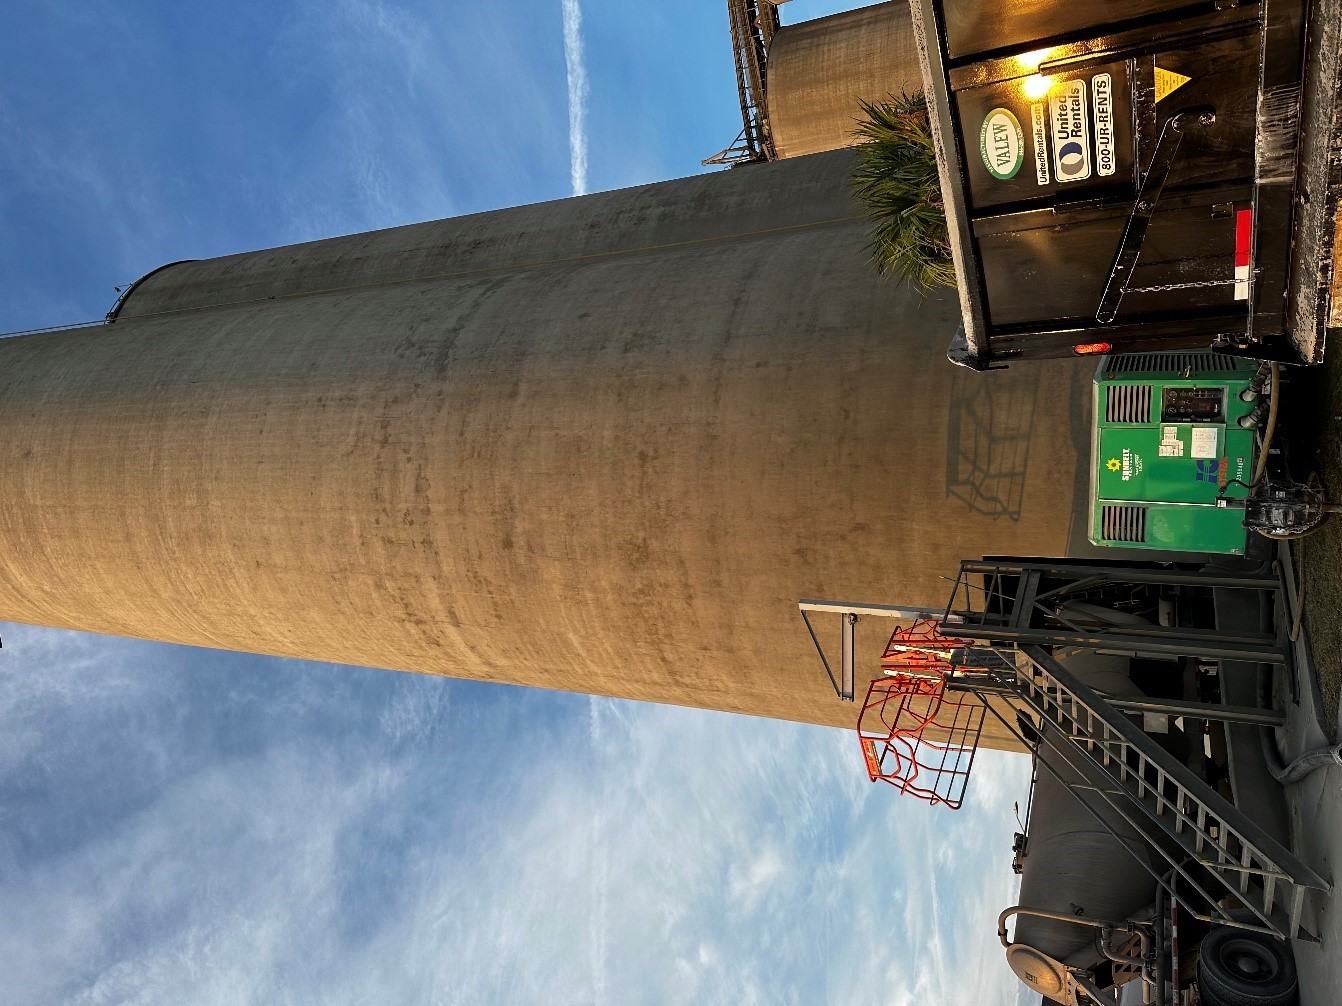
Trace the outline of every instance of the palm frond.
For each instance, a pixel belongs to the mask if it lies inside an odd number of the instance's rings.
[[[855,193],[866,206],[874,227],[871,249],[878,272],[901,274],[925,291],[937,286],[954,287],[956,282],[925,97],[922,92],[889,97],[888,101],[860,102],[864,117],[855,131],[859,163],[852,180]]]

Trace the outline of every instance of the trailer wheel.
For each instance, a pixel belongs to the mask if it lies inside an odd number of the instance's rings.
[[[1297,987],[1296,969],[1291,951],[1285,943],[1261,933],[1229,927],[1216,927],[1202,942],[1198,965],[1199,984],[1203,999],[1211,1006],[1288,1006],[1296,1001]]]

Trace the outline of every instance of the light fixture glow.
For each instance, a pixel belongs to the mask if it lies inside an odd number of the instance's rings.
[[[1026,78],[1023,85],[1023,89],[1027,98],[1034,100],[1041,99],[1047,95],[1052,85],[1052,78],[1035,74]]]
[[[1026,73],[1036,73],[1041,65],[1053,52],[1053,48],[1044,48],[1019,55],[1014,57],[1019,67]]]

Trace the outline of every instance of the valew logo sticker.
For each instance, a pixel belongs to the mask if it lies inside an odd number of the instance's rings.
[[[989,112],[981,125],[980,150],[983,162],[992,176],[1002,181],[1013,178],[1019,170],[1024,160],[1024,136],[1018,118],[1007,108],[996,108]]]

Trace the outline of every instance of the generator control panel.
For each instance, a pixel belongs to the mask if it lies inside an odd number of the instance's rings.
[[[1225,424],[1226,388],[1221,386],[1188,387],[1168,386],[1162,390],[1160,422],[1165,423],[1204,423]]]

